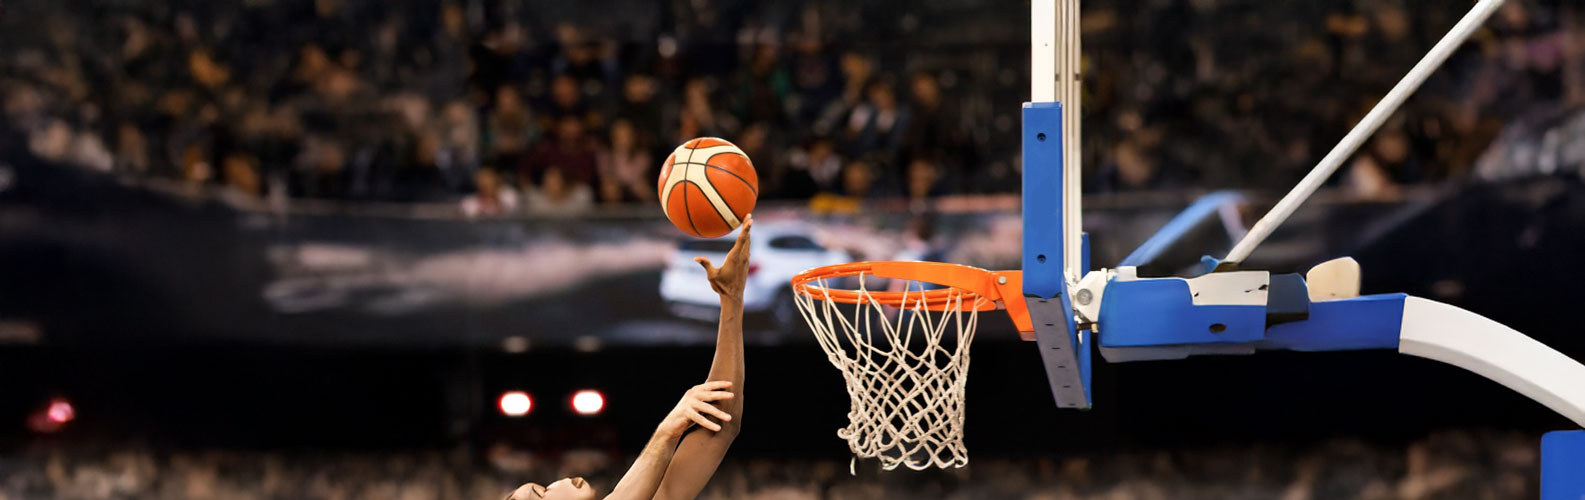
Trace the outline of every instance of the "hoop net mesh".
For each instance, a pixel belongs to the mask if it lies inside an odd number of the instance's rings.
[[[898,307],[882,304],[866,288],[867,281],[890,281],[864,273],[857,276],[858,304],[849,304],[832,300],[826,279],[816,279],[794,295],[799,309],[831,363],[843,374],[850,400],[849,424],[837,432],[857,458],[877,458],[886,471],[902,465],[915,470],[965,466],[969,459],[963,442],[965,387],[970,361],[969,350],[977,324],[979,306],[989,299],[954,288],[944,300],[925,301],[923,283],[908,281]]]

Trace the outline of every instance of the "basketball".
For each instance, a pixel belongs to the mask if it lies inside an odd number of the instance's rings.
[[[690,140],[679,146],[664,160],[659,177],[659,200],[664,212],[672,223],[684,232],[695,237],[710,238],[722,236],[737,228],[754,208],[757,200],[758,178],[750,160],[742,150],[724,139],[705,137]]]

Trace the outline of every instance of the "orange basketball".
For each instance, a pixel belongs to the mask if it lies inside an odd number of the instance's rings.
[[[664,212],[673,224],[690,235],[707,238],[723,236],[738,227],[755,206],[757,199],[757,175],[750,160],[741,149],[724,139],[705,137],[690,140],[678,147],[664,161],[659,178],[659,199]]]

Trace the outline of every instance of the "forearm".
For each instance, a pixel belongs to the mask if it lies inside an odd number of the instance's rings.
[[[683,500],[696,498],[713,475],[741,428],[744,371],[742,331],[743,306],[740,298],[723,295],[717,345],[708,381],[731,381],[734,397],[711,403],[732,416],[730,420],[722,422],[720,432],[697,428],[685,435],[677,449],[673,461],[675,466],[666,471],[666,477],[656,498],[660,500]]]
[[[676,449],[680,436],[663,430],[658,430],[641,452],[628,471],[605,499],[610,500],[649,500],[655,497]]]
[[[740,417],[743,401],[743,386],[745,373],[742,325],[743,321],[743,302],[741,297],[722,295],[721,300],[722,308],[718,328],[718,335],[715,352],[707,381],[731,381],[736,397],[717,403],[719,407],[734,417],[730,422],[724,422],[725,426],[735,429],[740,421]]]

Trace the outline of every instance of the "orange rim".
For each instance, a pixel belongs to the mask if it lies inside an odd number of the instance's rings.
[[[933,311],[942,311],[958,307],[980,311],[986,311],[1005,308],[1024,340],[1033,340],[1034,330],[1026,302],[1022,294],[1021,271],[992,271],[970,266],[932,262],[877,261],[834,265],[809,269],[795,276],[791,281],[794,292],[816,300],[826,300],[851,304],[868,303],[872,300],[883,305],[900,308],[922,308]],[[828,280],[864,275],[888,279],[900,279],[938,285],[946,287],[932,290],[882,291],[865,291],[830,288]]]
[[[924,306],[931,310],[943,310],[961,299],[966,308],[980,302],[978,310],[995,310],[1002,298],[997,281],[1007,282],[1005,274],[974,267],[947,263],[883,261],[842,264],[809,269],[794,277],[791,282],[795,292],[819,300],[829,300],[844,303],[867,303],[872,300],[883,305],[902,308]],[[880,291],[862,291],[830,288],[828,280],[865,275],[889,279],[901,279],[944,286],[933,290]],[[981,296],[988,300],[980,301]]]

